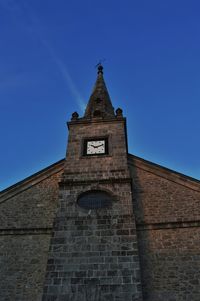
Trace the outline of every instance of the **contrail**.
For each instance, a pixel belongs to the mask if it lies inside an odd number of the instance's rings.
[[[20,4],[14,0],[0,0],[0,5],[5,9],[13,12],[13,11],[17,12],[24,17],[27,17],[27,15],[29,20],[25,22],[30,21],[30,24],[27,24],[26,30],[27,29],[38,38],[40,42],[46,49],[50,55],[52,59],[56,65],[59,71],[66,83],[72,96],[73,96],[81,112],[84,112],[86,105],[75,84],[68,70],[68,69],[64,63],[56,54],[53,48],[48,41],[44,38],[44,34],[41,33],[41,28],[42,28],[41,24],[36,16],[33,12],[32,8],[23,1]],[[40,32],[36,29],[40,27]]]
[[[62,76],[66,82],[71,93],[75,99],[78,105],[81,112],[84,112],[86,105],[83,100],[83,99],[80,94],[70,75],[68,70],[63,62],[55,53],[53,49],[49,43],[47,43],[49,42],[39,35],[38,36],[40,40],[40,41],[48,51],[50,55],[56,64],[58,68],[58,69],[62,75]]]

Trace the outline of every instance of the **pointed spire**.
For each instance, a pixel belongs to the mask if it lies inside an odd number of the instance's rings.
[[[113,117],[115,116],[114,111],[109,94],[104,81],[103,74],[103,67],[100,63],[98,66],[98,72],[97,79],[95,84],[91,95],[87,106],[85,112],[84,117],[86,118],[99,117]]]

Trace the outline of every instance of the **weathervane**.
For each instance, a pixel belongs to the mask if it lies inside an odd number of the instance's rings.
[[[103,65],[101,64],[107,60],[104,58],[102,59],[98,60],[100,61],[95,65],[95,68],[99,68],[98,67]]]

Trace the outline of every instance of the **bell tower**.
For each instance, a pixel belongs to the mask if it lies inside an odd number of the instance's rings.
[[[59,206],[55,217],[49,253],[43,297],[43,301],[57,300],[86,301],[120,300],[133,301],[142,301],[140,271],[135,221],[132,203],[131,179],[127,161],[127,147],[126,120],[123,116],[122,110],[118,108],[115,113],[103,76],[103,67],[99,64],[97,79],[83,117],[79,117],[78,113],[73,113],[71,121],[67,123],[69,131],[68,142],[64,172],[60,183]]]

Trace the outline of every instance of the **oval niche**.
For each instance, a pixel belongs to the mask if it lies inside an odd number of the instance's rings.
[[[95,209],[108,208],[112,206],[112,196],[108,193],[104,191],[98,190],[91,190],[93,191],[89,191],[82,194],[78,197],[77,204],[81,207],[88,210]]]

